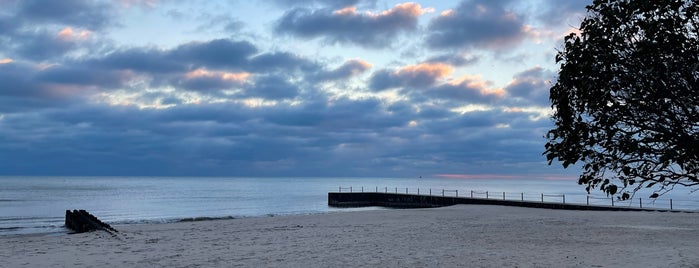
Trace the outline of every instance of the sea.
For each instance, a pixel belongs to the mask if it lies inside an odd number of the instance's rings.
[[[64,226],[65,210],[85,209],[110,225],[153,223],[277,216],[303,214],[333,213],[349,211],[385,209],[380,207],[358,208],[334,208],[327,205],[327,192],[372,192],[376,191],[431,195],[440,195],[551,202],[563,202],[596,205],[611,205],[612,199],[598,192],[588,193],[574,180],[483,178],[485,179],[435,178],[314,178],[295,177],[273,178],[225,177],[0,177],[0,236],[32,234],[45,235],[64,235],[71,232]],[[682,188],[668,193],[653,201],[647,193],[636,194],[632,200],[623,202],[615,201],[615,206],[623,206],[668,209],[672,198],[673,210],[699,211],[699,194],[693,194],[691,190]]]

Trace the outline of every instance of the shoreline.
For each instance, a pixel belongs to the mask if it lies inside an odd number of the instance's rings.
[[[105,232],[96,232],[58,236],[33,236],[0,237],[0,257],[8,267],[96,266],[104,267],[185,267],[189,266],[222,267],[238,266],[251,267],[331,267],[348,265],[358,267],[468,266],[473,267],[695,267],[699,264],[699,242],[696,238],[698,215],[693,213],[573,211],[479,205],[458,205],[449,207],[422,209],[394,209],[267,217],[240,218],[225,220],[148,224],[114,225],[120,233],[113,236]]]

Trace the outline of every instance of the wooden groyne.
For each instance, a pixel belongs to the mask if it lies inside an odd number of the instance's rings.
[[[580,204],[573,204],[546,202],[489,199],[462,197],[411,194],[395,193],[371,192],[330,192],[328,195],[328,205],[334,207],[361,207],[376,206],[394,208],[425,208],[449,206],[458,204],[479,205],[495,205],[537,208],[575,210],[614,211],[671,211],[663,209],[651,209],[626,207],[599,206]]]
[[[65,222],[65,226],[70,229],[77,233],[90,232],[90,231],[103,230],[109,232],[119,232],[108,224],[103,222],[88,212],[84,210],[66,210]]]

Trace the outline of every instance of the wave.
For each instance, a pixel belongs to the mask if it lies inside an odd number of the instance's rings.
[[[183,218],[176,221],[179,222],[192,222],[205,221],[224,220],[236,219],[236,217],[230,216],[224,216],[222,217],[199,217]]]

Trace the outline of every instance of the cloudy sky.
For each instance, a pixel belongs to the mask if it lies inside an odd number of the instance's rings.
[[[558,70],[553,58],[565,35],[575,30],[584,15],[586,1],[533,0],[529,1],[498,1],[482,0],[405,2],[373,0],[247,0],[231,1],[127,0],[101,1],[79,0],[0,0],[0,175],[311,176],[441,176],[470,177],[521,176],[539,178],[575,177],[576,171],[547,165],[542,153],[545,133],[551,126],[548,90]]]

